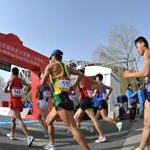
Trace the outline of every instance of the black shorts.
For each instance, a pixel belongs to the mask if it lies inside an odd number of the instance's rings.
[[[57,111],[58,107],[60,107],[68,111],[73,111],[74,110],[74,106],[73,102],[69,99],[69,97],[68,93],[65,92],[58,95],[54,95],[53,97],[54,101],[54,106],[56,109]]]
[[[146,92],[146,101],[147,99],[150,103],[150,92]]]
[[[80,101],[80,108],[84,111],[87,109],[92,108],[92,99],[90,98],[82,98]]]
[[[108,111],[108,106],[106,100],[103,100],[99,101],[99,110],[104,109],[107,111]]]

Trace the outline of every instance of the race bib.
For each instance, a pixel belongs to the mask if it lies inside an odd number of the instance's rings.
[[[76,95],[74,94],[69,94],[70,101],[71,100],[73,101],[76,100]]]
[[[22,97],[22,89],[12,89],[12,96],[15,97]]]
[[[43,91],[43,97],[46,98],[50,98],[52,96],[51,91]]]
[[[87,90],[87,93],[90,98],[93,97],[93,91],[91,90]]]
[[[106,94],[102,93],[104,92],[99,92],[99,97],[101,100],[105,100],[106,98]]]
[[[71,84],[70,86],[70,80],[65,79],[61,79],[58,81],[59,87],[61,90],[61,91],[65,91],[68,92],[70,88]]]

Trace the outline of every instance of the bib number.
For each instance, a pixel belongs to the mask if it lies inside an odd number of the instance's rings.
[[[12,89],[12,96],[15,97],[22,97],[22,89]]]
[[[59,87],[61,90],[62,91],[68,92],[70,88],[71,84],[70,86],[70,80],[63,79],[58,81]]]
[[[72,94],[69,94],[70,101],[71,100],[73,101],[76,100],[76,95]]]
[[[52,96],[51,91],[43,91],[43,97],[46,98],[50,98]]]
[[[101,100],[105,100],[106,98],[106,94],[105,94],[102,92],[98,93],[100,94],[99,97]]]

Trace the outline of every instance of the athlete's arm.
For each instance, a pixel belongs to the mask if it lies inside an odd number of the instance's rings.
[[[10,88],[13,84],[13,78],[11,78],[7,83],[7,84],[4,90],[5,93],[10,93],[10,90],[7,88]]]
[[[107,101],[109,98],[109,97],[111,94],[113,90],[113,88],[108,86],[107,85],[107,89],[109,89],[109,92],[106,97]]]
[[[98,89],[94,89],[93,96],[94,97],[98,96],[97,95]]]
[[[144,56],[143,57],[143,63],[144,61],[143,66],[143,70],[140,72],[134,72],[126,71],[123,73],[123,77],[125,78],[140,77],[145,77],[149,75],[150,67],[150,59],[149,52],[146,52]]]
[[[41,80],[41,85],[44,85],[49,79],[49,75],[51,74],[51,70],[53,66],[52,64],[49,64],[46,68],[43,76]]]
[[[4,89],[5,94],[6,93],[10,93],[10,90],[8,89],[9,87],[9,82],[8,80],[6,87]]]
[[[72,86],[74,90],[76,90],[78,86],[84,75],[83,73],[79,71],[69,67],[68,66],[69,74],[76,75],[78,75],[78,77],[76,81],[73,86]]]

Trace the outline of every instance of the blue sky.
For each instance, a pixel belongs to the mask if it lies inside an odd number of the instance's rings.
[[[52,50],[58,48],[64,50],[64,59],[78,59],[91,60],[93,51],[98,48],[99,45],[107,45],[108,36],[109,32],[113,25],[122,24],[127,24],[132,25],[136,28],[140,35],[146,36],[150,42],[150,1],[148,0],[82,0],[0,0],[0,32],[7,33],[14,33],[18,35],[24,43],[24,45],[42,53],[49,56]],[[7,75],[1,70],[0,73],[2,76]]]

